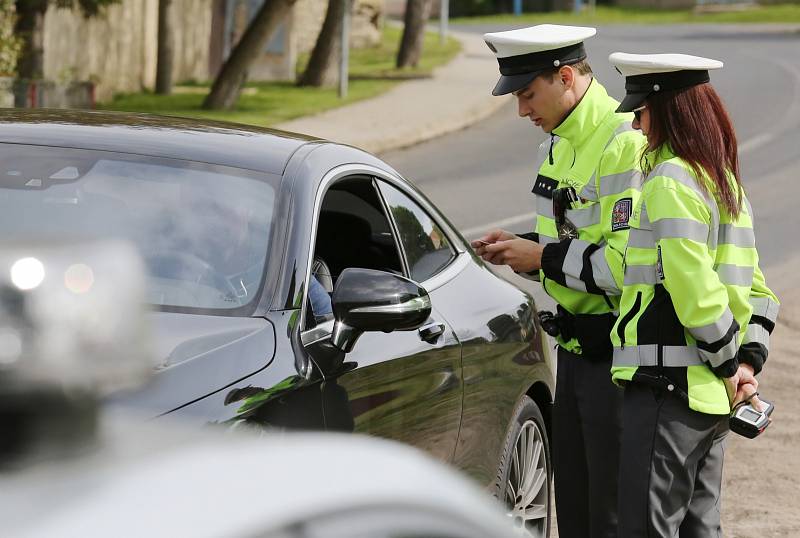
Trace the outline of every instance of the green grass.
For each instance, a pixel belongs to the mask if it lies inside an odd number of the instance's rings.
[[[206,83],[193,83],[175,87],[174,95],[162,96],[147,92],[116,95],[112,101],[97,106],[101,109],[134,112],[142,112],[230,121],[265,126],[273,125],[299,117],[314,114],[360,100],[376,96],[388,90],[404,78],[429,76],[432,69],[451,60],[460,51],[460,44],[452,37],[443,47],[439,42],[438,33],[426,33],[422,59],[417,69],[395,70],[394,63],[402,29],[385,27],[380,45],[372,48],[351,50],[350,63],[351,78],[346,99],[338,98],[338,88],[320,88],[298,87],[290,82],[263,82],[247,84],[234,110],[228,111],[211,111],[202,109],[201,105],[210,85]],[[298,60],[298,73],[308,60],[308,54]]]
[[[527,13],[517,17],[508,14],[487,16],[455,18],[450,20],[452,24],[536,24],[543,23],[566,24],[592,24],[596,25],[615,24],[664,24],[687,23],[787,23],[800,22],[800,4],[782,4],[767,6],[759,6],[739,11],[696,13],[691,10],[667,10],[598,6],[593,14],[587,8],[577,14],[571,12]]]

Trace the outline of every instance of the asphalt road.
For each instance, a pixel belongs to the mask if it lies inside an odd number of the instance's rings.
[[[637,52],[681,52],[711,57],[724,61],[725,68],[712,74],[712,82],[722,96],[733,117],[738,136],[743,179],[756,214],[756,232],[763,268],[789,260],[798,244],[796,235],[800,229],[800,212],[793,207],[800,189],[795,170],[800,163],[800,33],[797,27],[672,25],[666,26],[615,26],[599,28],[598,35],[587,42],[590,62],[599,81],[618,99],[623,95],[623,80],[606,61],[612,51]],[[381,156],[420,187],[467,236],[474,237],[484,230],[498,225],[513,231],[529,231],[532,225],[533,197],[530,193],[534,171],[531,164],[536,148],[546,135],[526,119],[517,117],[516,104],[509,99],[509,104],[488,119],[468,129],[411,148],[387,153]],[[457,30],[483,33],[504,28],[462,26]],[[487,79],[487,93],[496,81]]]

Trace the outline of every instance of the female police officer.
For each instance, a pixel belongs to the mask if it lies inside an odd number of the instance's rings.
[[[631,229],[624,259],[624,278],[619,317],[611,335],[614,348],[612,375],[616,383],[625,385],[619,483],[619,537],[662,536],[699,537],[718,536],[723,448],[731,405],[752,396],[758,384],[753,376],[761,369],[778,308],[777,299],[766,286],[759,268],[753,232],[753,214],[740,183],[736,139],[729,116],[709,81],[709,70],[722,68],[721,61],[676,54],[640,55],[613,53],[609,60],[626,78],[626,96],[618,111],[632,111],[637,115],[633,125],[647,136],[647,148],[641,159],[645,178],[641,196],[630,220]]]

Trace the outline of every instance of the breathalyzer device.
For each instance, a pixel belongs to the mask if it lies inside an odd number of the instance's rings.
[[[769,418],[774,408],[773,404],[765,400],[759,398],[763,405],[765,411],[759,411],[749,402],[742,402],[733,409],[730,416],[729,423],[730,430],[743,436],[749,438],[754,438],[761,434],[767,427],[770,422]]]

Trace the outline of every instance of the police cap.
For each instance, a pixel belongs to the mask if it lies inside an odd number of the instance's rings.
[[[501,76],[492,92],[495,96],[508,94],[525,88],[540,74],[553,68],[576,63],[586,58],[586,54],[583,44],[584,40],[596,34],[596,28],[545,24],[522,29],[484,34],[484,40],[497,57]]]
[[[709,70],[722,68],[723,63],[716,60],[684,54],[633,54],[616,52],[609,55],[609,61],[625,78],[626,95],[616,112],[629,112],[641,106],[650,94],[658,92],[684,89],[710,81]]]

